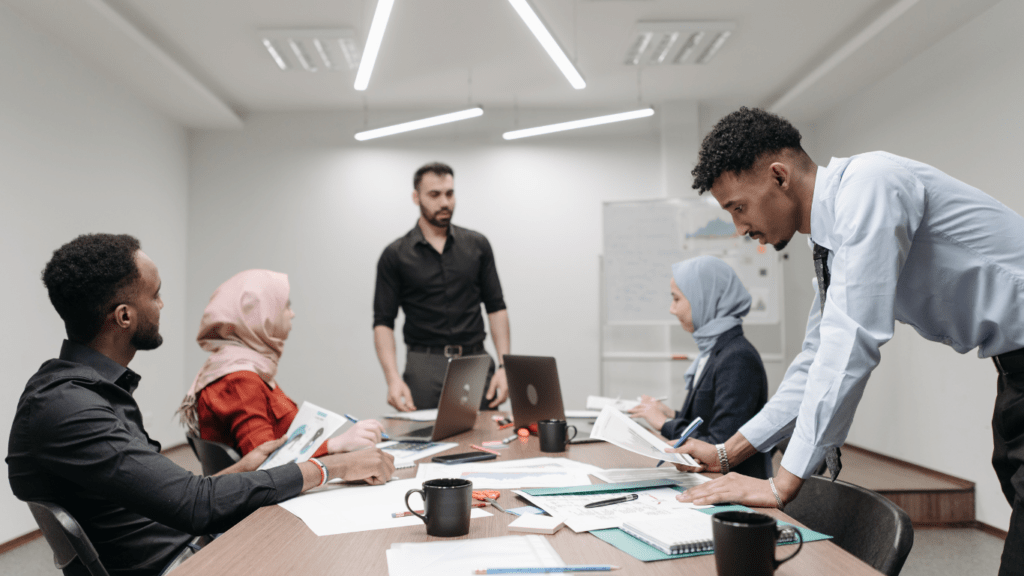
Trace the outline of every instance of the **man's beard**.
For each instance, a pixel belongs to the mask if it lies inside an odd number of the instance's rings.
[[[776,251],[780,251],[784,249],[788,244],[790,239],[786,239],[779,242],[775,244],[773,244],[773,246]]]
[[[159,333],[159,329],[158,325],[148,322],[144,325],[141,325],[132,337],[129,343],[137,350],[152,350],[157,348],[163,343],[163,338]]]
[[[443,210],[436,212],[432,217],[427,215],[425,210],[421,208],[421,213],[428,222],[434,226],[440,228],[447,228],[453,215],[453,211]],[[438,218],[442,215],[447,216],[447,219],[443,221]]]

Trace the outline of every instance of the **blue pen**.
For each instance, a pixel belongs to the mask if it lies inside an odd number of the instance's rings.
[[[686,440],[703,422],[702,418],[698,416],[695,418],[683,432],[678,440],[673,447],[677,448],[683,444]],[[659,467],[666,461],[662,460],[655,467]]]
[[[473,574],[506,574],[529,573],[558,573],[581,572],[612,571],[619,570],[620,566],[608,565],[570,565],[557,567],[536,567],[476,569]]]
[[[347,413],[343,416],[354,424],[359,422],[359,419]],[[384,440],[390,440],[390,437],[385,433],[381,431],[381,438]]]

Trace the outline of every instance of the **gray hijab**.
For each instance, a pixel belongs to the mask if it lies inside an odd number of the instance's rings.
[[[685,375],[688,389],[693,386],[693,379],[700,359],[710,353],[720,335],[733,328],[742,324],[742,318],[750,311],[751,297],[731,267],[720,259],[710,256],[701,256],[673,264],[672,273],[677,286],[690,303],[695,330],[693,336],[701,353]]]

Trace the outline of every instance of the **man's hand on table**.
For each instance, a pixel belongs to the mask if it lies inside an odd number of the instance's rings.
[[[407,384],[403,380],[399,380],[388,384],[388,393],[387,400],[389,404],[399,411],[405,412],[410,411],[415,411],[416,407],[413,402],[411,392]]]
[[[778,504],[769,482],[736,473],[730,473],[688,490],[676,497],[678,501],[698,505],[707,505],[725,502],[731,502],[754,507],[777,508]],[[803,480],[782,468],[775,478],[775,484],[784,505],[796,497],[803,482]]]
[[[343,454],[333,454],[322,457],[321,461],[327,466],[331,478],[340,478],[347,482],[363,480],[372,485],[384,484],[391,478],[395,471],[394,456],[376,448],[369,448]]]
[[[487,405],[491,408],[496,408],[502,404],[508,396],[508,388],[507,379],[504,368],[496,369],[484,398],[492,401]]]

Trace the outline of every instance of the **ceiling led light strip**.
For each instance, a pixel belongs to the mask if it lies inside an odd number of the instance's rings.
[[[538,127],[507,132],[502,135],[505,140],[511,140],[540,135],[588,127],[623,121],[653,116],[654,108],[645,108],[633,111],[561,123]]]
[[[395,0],[378,0],[377,5],[355,80],[354,88],[358,91],[363,91],[367,89],[391,11]]]
[[[482,116],[484,110],[480,107],[475,107],[470,109],[390,126],[357,133],[355,135],[356,140],[363,141],[411,131],[472,118]]]
[[[262,42],[265,47],[279,68],[283,71],[288,69],[288,65],[271,41],[263,37]]]
[[[555,39],[544,25],[532,7],[527,0],[508,0],[512,6],[566,78],[575,89],[583,89],[587,84],[570,61]]]

